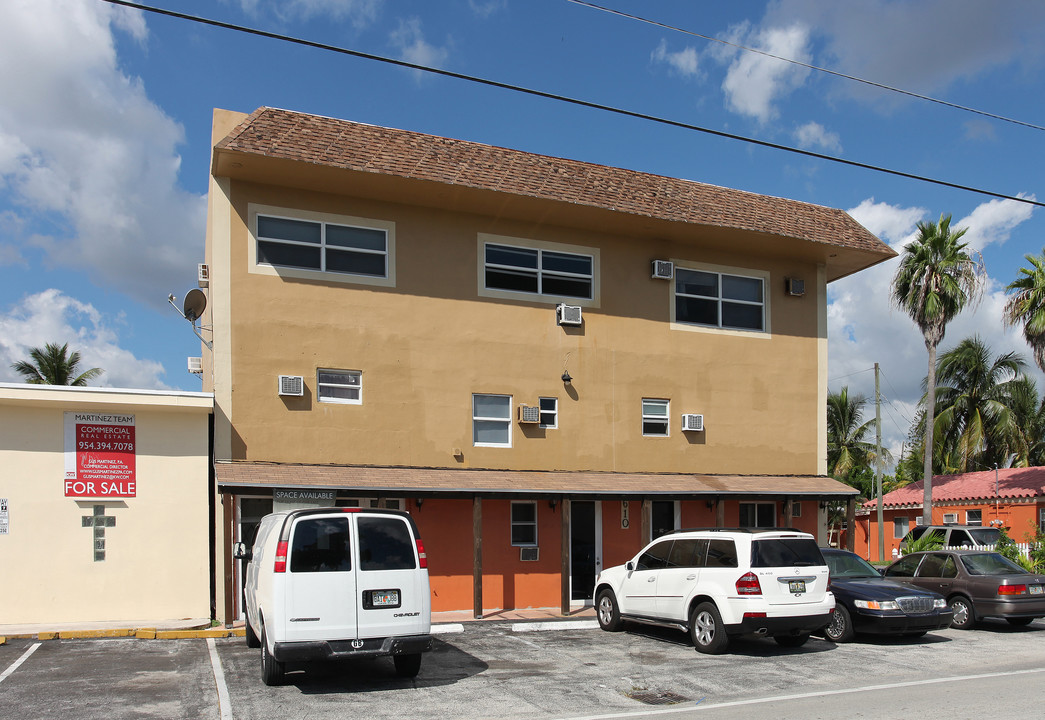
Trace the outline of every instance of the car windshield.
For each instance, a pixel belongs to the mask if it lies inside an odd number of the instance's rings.
[[[860,578],[865,577],[880,577],[878,571],[867,562],[855,554],[843,553],[826,553],[825,558],[832,577]]]
[[[961,561],[970,575],[996,575],[1029,574],[1027,571],[998,553],[961,554]]]

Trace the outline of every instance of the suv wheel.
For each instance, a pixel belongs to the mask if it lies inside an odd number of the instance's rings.
[[[620,630],[622,624],[620,619],[620,615],[614,593],[608,588],[601,591],[598,595],[596,602],[597,616],[600,627],[605,631],[614,632]]]
[[[690,634],[696,650],[706,654],[722,654],[728,646],[729,640],[724,628],[719,612],[713,603],[707,602],[699,605],[695,608],[690,617]]]
[[[853,638],[855,634],[853,628],[851,618],[847,610],[842,605],[837,605],[832,615],[831,621],[823,631],[826,638],[836,643],[841,643],[850,642]]]
[[[261,640],[261,655],[262,677],[264,683],[269,686],[280,685],[284,682],[284,672],[285,668],[284,663],[276,660],[271,655],[268,649],[266,632],[263,626]]]
[[[972,628],[975,623],[975,613],[973,604],[970,600],[962,596],[956,596],[950,600],[953,613],[953,617],[951,627],[962,630],[966,630]]]

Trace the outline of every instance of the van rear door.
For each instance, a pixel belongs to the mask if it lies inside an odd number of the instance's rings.
[[[356,525],[358,557],[358,596],[359,638],[385,637],[395,635],[428,634],[431,622],[430,591],[427,569],[420,562],[416,535],[409,518],[396,514],[370,514],[363,512],[354,515]]]
[[[328,515],[306,515],[295,519],[290,538],[285,580],[286,604],[286,642],[351,639],[357,638],[357,586],[352,557],[352,533],[349,514],[332,514]]]

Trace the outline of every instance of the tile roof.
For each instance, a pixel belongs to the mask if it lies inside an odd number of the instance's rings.
[[[992,499],[997,498],[1008,499],[1035,498],[1045,496],[1045,467],[999,469],[996,474],[994,470],[981,471],[956,475],[935,475],[932,482],[932,496],[934,505],[951,501]],[[922,505],[924,481],[918,481],[883,495],[884,507]],[[865,509],[875,507],[874,500],[864,504]]]
[[[841,210],[684,180],[487,145],[272,108],[262,107],[251,114],[215,146],[215,151],[228,151],[437,183],[567,203],[673,222],[738,229],[800,239],[870,253],[883,259],[896,255],[887,245]]]
[[[846,496],[855,495],[856,490],[831,478],[823,476],[758,476],[634,473],[515,471],[504,470],[320,465],[233,461],[215,463],[217,483],[224,487],[335,488],[394,493],[468,493],[515,494],[644,495],[717,494]]]

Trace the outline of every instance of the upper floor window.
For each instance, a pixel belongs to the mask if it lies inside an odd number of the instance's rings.
[[[497,395],[473,394],[473,446],[511,447],[511,416],[512,398],[508,395]]]
[[[277,266],[387,278],[387,238],[385,229],[351,226],[317,221],[285,218],[259,214],[257,218],[257,262]]]
[[[765,309],[765,281],[763,277],[747,276],[702,270],[675,268],[675,322],[719,328],[764,332],[766,328]]]
[[[642,398],[642,436],[669,436],[669,401],[665,399],[654,399]]]
[[[361,372],[357,371],[337,370],[325,370],[321,369],[317,373],[318,400],[322,402],[327,402],[353,404],[361,404]]]
[[[548,296],[594,300],[595,270],[595,260],[593,255],[582,254],[535,247],[525,247],[486,242],[484,246],[484,289],[534,294]]]
[[[558,427],[557,420],[557,398],[547,397],[539,397],[540,420],[539,427],[549,429],[554,429]]]

